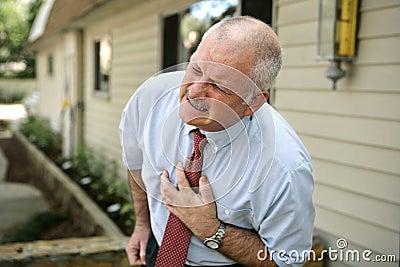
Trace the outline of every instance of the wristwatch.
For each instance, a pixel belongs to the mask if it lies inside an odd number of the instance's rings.
[[[222,243],[226,230],[226,225],[221,221],[220,220],[220,225],[217,231],[213,236],[206,238],[205,238],[203,242],[205,246],[211,249],[215,250],[221,247]]]

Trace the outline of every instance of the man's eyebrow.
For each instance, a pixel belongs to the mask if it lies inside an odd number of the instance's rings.
[[[188,66],[188,68],[190,68],[196,71],[201,72],[201,68],[200,68],[198,63],[196,62],[190,62]]]
[[[219,88],[219,90],[228,95],[236,94],[235,93],[235,92],[229,88],[225,86],[222,82],[219,82],[209,77],[208,77],[207,81],[212,84],[213,84]]]
[[[190,64],[192,67],[192,68],[196,68],[199,69],[199,64],[196,62],[194,62]]]

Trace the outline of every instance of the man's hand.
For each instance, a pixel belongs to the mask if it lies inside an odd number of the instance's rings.
[[[182,163],[177,165],[176,172],[178,188],[175,187],[169,180],[168,172],[164,170],[161,176],[161,192],[167,209],[174,214],[201,240],[211,236],[216,232],[220,224],[217,217],[216,206],[210,184],[205,176],[200,177],[198,194],[196,188],[191,188],[182,167]],[[278,266],[270,258],[268,251],[266,257],[269,260],[263,261],[258,260],[257,256],[257,252],[264,249],[265,246],[256,232],[231,225],[227,225],[227,228],[223,243],[219,251],[242,265],[255,267],[256,266]]]
[[[150,225],[149,212],[146,192],[142,188],[138,183],[142,184],[141,170],[128,170],[129,183],[134,206],[136,221],[135,227],[133,232],[131,236],[125,249],[128,257],[129,263],[131,266],[144,265],[145,263],[146,247],[148,240],[150,232]]]
[[[195,192],[196,189],[191,188],[184,172],[182,164],[178,163],[176,170],[177,184],[177,189],[169,180],[169,176],[168,172],[164,170],[161,176],[161,192],[167,209],[174,214],[191,230],[194,235],[198,236],[201,240],[215,233],[220,224],[217,217],[216,207],[210,184],[205,176],[201,176],[199,183],[199,193]]]
[[[150,232],[150,228],[148,227],[143,227],[136,225],[134,231],[131,236],[125,249],[126,253],[127,253],[130,266],[133,266],[138,265],[136,266],[144,265],[146,264],[145,259],[146,251],[146,247],[148,239]]]

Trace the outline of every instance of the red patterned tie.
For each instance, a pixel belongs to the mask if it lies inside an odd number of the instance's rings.
[[[180,267],[184,265],[186,259],[191,236],[191,232],[174,214],[170,213],[161,245],[159,249],[156,261],[156,267]],[[205,136],[200,133],[199,128],[192,131],[194,135],[194,148],[185,169],[185,173],[191,187],[199,187],[199,178],[201,177],[202,161],[203,161],[202,152],[207,142]]]

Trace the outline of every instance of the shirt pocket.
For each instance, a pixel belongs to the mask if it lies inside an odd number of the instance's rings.
[[[252,228],[253,219],[254,215],[252,210],[248,208],[240,209],[233,209],[225,205],[218,202],[216,202],[218,218],[224,222],[228,224],[230,224],[243,228],[248,229],[252,229],[253,227]]]

